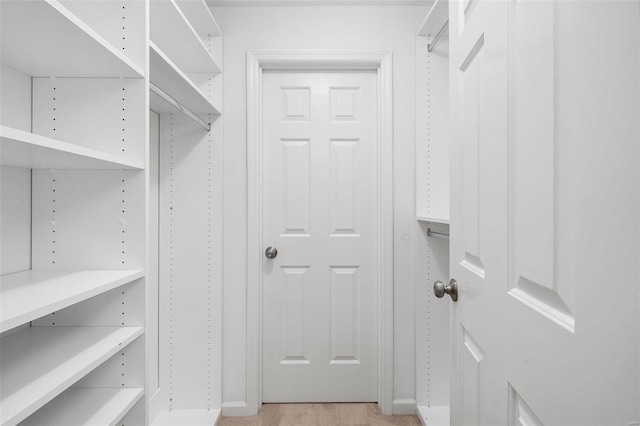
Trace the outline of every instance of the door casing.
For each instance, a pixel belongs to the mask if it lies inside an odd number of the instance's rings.
[[[247,175],[248,194],[247,205],[247,406],[247,415],[257,415],[262,403],[262,270],[264,245],[262,238],[262,70],[290,71],[301,70],[309,71],[320,70],[340,71],[373,70],[377,72],[378,122],[377,134],[378,202],[378,286],[378,404],[384,414],[392,414],[393,382],[393,137],[392,54],[388,52],[344,51],[247,51]]]

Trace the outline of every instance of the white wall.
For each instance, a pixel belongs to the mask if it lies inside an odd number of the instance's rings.
[[[246,252],[247,224],[246,137],[246,50],[361,50],[393,52],[394,104],[394,306],[394,397],[396,411],[411,411],[415,398],[414,297],[415,210],[414,201],[415,85],[415,34],[428,8],[417,6],[308,6],[304,7],[214,7],[213,12],[225,35],[225,56],[224,89],[226,96],[223,115],[225,131],[224,243],[225,263],[224,277],[223,348],[223,414],[245,415],[246,387]]]
[[[31,269],[31,170],[12,167],[0,166],[0,275]],[[31,78],[5,65],[0,65],[0,86],[0,124],[26,131],[31,131]]]
[[[3,275],[30,269],[31,265],[31,170],[27,169],[4,166],[0,166],[0,233],[1,237],[0,246],[0,274]]]

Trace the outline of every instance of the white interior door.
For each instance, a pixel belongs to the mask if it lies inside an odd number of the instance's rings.
[[[459,294],[452,316],[452,425],[638,425],[638,402],[639,206],[639,40],[640,13],[638,1],[490,1],[468,0],[450,2],[450,69],[452,121],[451,274],[458,282]]]
[[[265,246],[277,247],[276,258],[263,258],[263,402],[377,401],[377,267],[377,152],[376,72],[347,72],[325,73],[305,72],[275,73],[265,72],[263,84],[263,241]]]

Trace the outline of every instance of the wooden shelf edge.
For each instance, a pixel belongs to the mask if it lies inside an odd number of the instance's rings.
[[[102,283],[86,289],[82,292],[72,293],[58,299],[48,298],[48,303],[26,309],[22,312],[10,313],[10,317],[5,317],[8,307],[4,307],[0,312],[1,317],[0,324],[0,332],[4,332],[53,312],[83,301],[144,277],[144,270],[126,270],[119,278],[106,280]],[[39,291],[38,284],[28,282],[34,273],[43,274],[47,272],[42,270],[30,270],[2,276],[5,282],[0,290],[3,303],[12,306],[16,304],[15,299],[21,296],[8,296],[6,278],[11,277],[11,285],[19,286],[32,294]],[[85,272],[98,274],[104,271],[50,271],[56,275],[52,280],[64,281],[64,272],[71,276],[79,272]],[[39,284],[43,290],[51,280],[43,280]]]

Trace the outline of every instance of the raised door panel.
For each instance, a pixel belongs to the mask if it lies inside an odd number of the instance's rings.
[[[282,236],[292,235],[301,236],[308,236],[310,233],[310,156],[310,140],[298,140],[282,139],[283,184],[282,193],[284,197],[285,212],[282,218],[284,221]]]
[[[556,127],[557,117],[555,76],[557,72],[555,35],[556,3],[526,0],[512,3],[510,12],[511,16],[510,71],[513,81],[511,96],[513,107],[511,120],[513,147],[511,157],[511,181],[512,218],[511,222],[513,271],[510,294],[525,305],[569,331],[574,331],[571,282],[559,282],[557,272],[557,187],[557,155],[558,145]]]
[[[525,401],[509,383],[508,389],[509,393],[509,426],[543,426],[543,424],[534,412]]]
[[[331,356],[330,364],[359,364],[359,349],[361,344],[359,334],[359,326],[358,321],[360,316],[359,307],[359,286],[358,267],[331,267]]]
[[[331,236],[347,235],[352,236],[358,236],[358,227],[357,223],[359,218],[358,205],[357,185],[358,173],[358,140],[338,140],[334,139],[330,141],[331,147]]]
[[[310,88],[306,87],[299,88],[291,87],[284,87],[281,89],[282,97],[282,119],[285,121],[310,121]]]
[[[480,158],[483,140],[486,136],[483,132],[482,114],[484,103],[482,88],[483,88],[484,66],[484,39],[482,36],[469,53],[460,67],[461,77],[462,126],[461,191],[462,232],[464,244],[464,258],[461,265],[484,280],[484,267],[481,257],[480,217],[482,206],[480,196],[480,185],[485,182],[481,179],[482,172]]]
[[[346,121],[352,121],[357,122],[359,118],[360,101],[359,96],[359,87],[335,87],[330,89],[330,114],[331,120],[335,122]]]
[[[481,378],[481,374],[482,362],[485,358],[484,351],[478,343],[463,326],[460,334],[461,340],[459,343],[460,375],[461,379],[460,388],[462,389],[460,405],[462,408],[462,425],[480,425],[481,392],[486,390],[482,387]]]
[[[280,283],[282,287],[280,291],[282,304],[280,312],[282,328],[280,333],[282,348],[282,356],[281,365],[288,364],[310,364],[305,342],[309,337],[307,333],[308,322],[305,318],[306,304],[305,293],[308,293],[309,278],[308,267],[282,267],[281,281]]]

